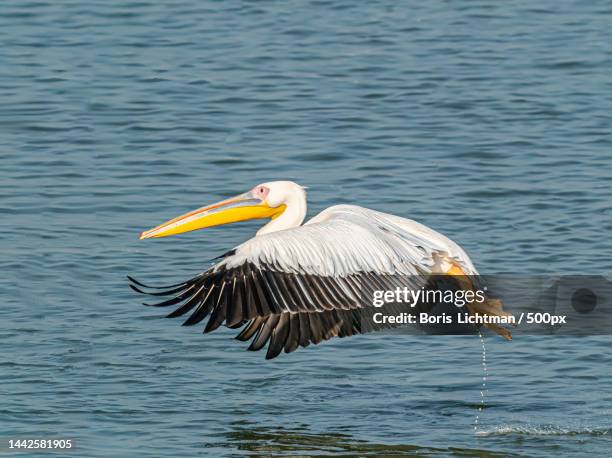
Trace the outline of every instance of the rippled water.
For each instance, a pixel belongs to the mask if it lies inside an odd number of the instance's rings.
[[[608,2],[411,2],[288,1],[284,2],[56,2],[8,0],[2,3],[0,18],[0,218],[2,254],[0,344],[0,437],[75,437],[79,456],[308,456],[493,456],[606,455],[610,449],[610,337],[562,338],[523,336],[511,343],[487,336],[488,397],[476,433],[472,427],[481,401],[481,346],[477,337],[425,337],[376,334],[327,343],[265,362],[261,353],[250,353],[226,329],[204,336],[143,306],[126,286],[125,275],[166,283],[185,278],[203,269],[209,259],[251,236],[258,225],[249,223],[159,240],[138,242],[137,233],[175,215],[271,179],[291,179],[308,186],[311,216],[332,203],[351,202],[416,219],[449,235],[465,247],[481,272],[609,274],[612,270],[611,138],[612,108],[612,9]]]

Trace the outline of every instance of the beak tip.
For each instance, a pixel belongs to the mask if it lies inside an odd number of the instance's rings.
[[[147,238],[146,231],[139,233],[139,240],[142,240]]]

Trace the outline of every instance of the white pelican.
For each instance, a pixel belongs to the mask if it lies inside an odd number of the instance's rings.
[[[307,210],[306,189],[291,181],[276,181],[261,184],[241,195],[192,211],[142,233],[140,239],[163,237],[203,228],[258,218],[271,218],[254,237],[218,258],[219,262],[190,280],[165,287],[149,287],[129,277],[133,290],[154,295],[176,295],[171,299],[154,305],[162,306],[181,305],[167,317],[176,317],[192,312],[183,325],[194,325],[209,316],[204,332],[213,331],[223,324],[230,328],[244,327],[236,339],[252,340],[249,350],[259,350],[269,342],[266,358],[274,358],[283,350],[288,353],[300,347],[318,343],[334,336],[344,337],[376,328],[365,326],[364,316],[373,310],[372,303],[363,297],[364,285],[367,291],[389,289],[404,285],[414,288],[424,288],[428,277],[461,278],[460,289],[474,288],[474,278],[478,273],[469,257],[461,247],[445,236],[415,221],[352,205],[338,205],[328,208],[302,225]],[[499,300],[488,298],[482,305],[467,307],[471,314],[506,316]],[[489,327],[510,340],[510,333],[504,328],[490,324]],[[140,288],[154,288],[147,292]]]

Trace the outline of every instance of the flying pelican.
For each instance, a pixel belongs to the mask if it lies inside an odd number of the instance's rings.
[[[218,262],[192,279],[164,287],[151,287],[130,278],[132,290],[156,296],[175,295],[170,299],[154,305],[159,306],[180,305],[167,317],[176,317],[192,312],[183,325],[194,325],[209,317],[203,332],[210,332],[222,325],[231,328],[244,327],[236,338],[243,341],[252,340],[249,350],[260,350],[269,342],[266,359],[275,358],[283,349],[286,353],[336,336],[345,337],[377,328],[364,325],[373,310],[372,303],[364,299],[364,291],[394,289],[399,286],[425,288],[429,278],[440,275],[461,279],[460,289],[473,289],[478,273],[465,251],[452,240],[420,223],[400,217],[353,205],[336,205],[326,209],[302,225],[307,209],[306,189],[291,181],[275,181],[261,184],[240,195],[190,212],[141,233],[140,239],[158,238],[219,225],[259,218],[270,218],[269,222],[259,229],[256,236],[217,258]],[[507,315],[498,299],[488,298],[483,304],[467,306],[470,313],[493,316]],[[490,328],[510,340],[510,332],[499,326],[489,323]]]

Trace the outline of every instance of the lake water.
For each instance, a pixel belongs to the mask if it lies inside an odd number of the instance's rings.
[[[143,307],[127,286],[126,274],[161,284],[183,280],[206,268],[209,260],[255,234],[257,222],[212,229],[167,239],[138,241],[138,233],[183,212],[272,179],[291,179],[309,187],[309,216],[332,204],[349,202],[416,219],[452,237],[466,249],[481,273],[554,274],[610,274],[612,270],[612,49],[610,45],[612,10],[608,2],[413,2],[405,5],[390,1],[234,2],[56,2],[7,0],[0,8],[0,239],[2,274],[0,278],[0,437],[73,438],[77,444],[73,456],[371,456],[605,456],[611,450],[611,337],[522,337],[509,344],[496,336],[486,336],[488,378],[486,408],[481,412],[481,342],[475,336],[428,337],[374,334],[329,342],[266,362],[263,353],[247,352],[226,328],[209,335],[162,318],[162,311]]]

